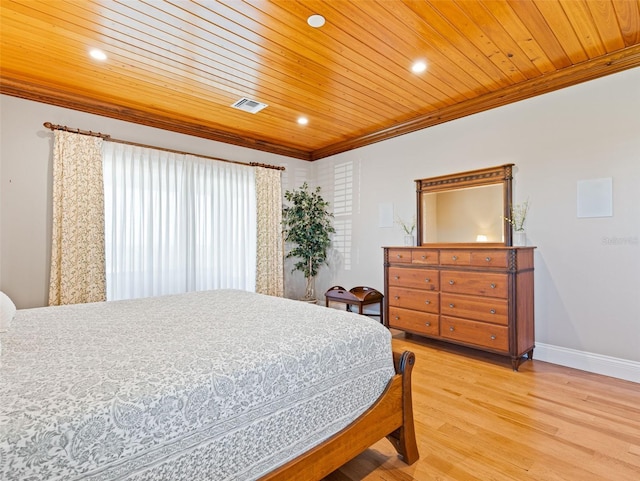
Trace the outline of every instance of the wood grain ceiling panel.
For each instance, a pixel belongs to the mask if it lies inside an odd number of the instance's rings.
[[[406,5],[413,11],[413,18],[402,17],[407,25],[411,25],[415,32],[426,40],[429,45],[428,52],[440,51],[451,66],[458,66],[480,83],[482,90],[475,92],[478,96],[512,84],[509,80],[502,75],[501,70],[483,51],[484,45],[476,45],[475,41],[476,35],[469,35],[469,30],[472,26],[469,19],[463,14],[453,2],[443,2],[437,3],[437,9],[429,3],[410,2]],[[390,2],[385,5],[392,5],[396,2]]]
[[[253,0],[203,1],[155,0],[0,0],[0,92],[7,94],[307,160],[313,160],[640,65],[640,0]],[[231,104],[245,96],[269,105],[256,115],[230,108]],[[101,47],[110,57],[103,64],[87,57],[91,47]],[[317,12],[328,20],[321,29],[308,27],[306,18]],[[429,69],[420,75],[409,71],[412,61],[425,58]],[[301,127],[295,120],[304,114],[310,123]]]
[[[517,43],[508,33],[502,25],[481,2],[463,2],[456,2],[460,8],[471,20],[473,24],[480,30],[473,36],[483,43],[487,39],[491,39],[491,50],[487,55],[503,66],[505,73],[515,82],[537,77],[541,73],[519,47]]]
[[[615,9],[613,3],[602,1],[594,1],[587,4],[605,50],[608,53],[624,48],[625,44],[617,21]]]
[[[554,35],[560,43],[564,52],[569,58],[574,65],[589,59],[589,57],[585,51],[583,46],[574,29],[561,4],[554,0],[538,2],[536,5],[541,12],[547,24],[549,24]]]
[[[613,0],[612,3],[615,9],[617,20],[621,30],[626,47],[640,43],[640,1],[626,0]]]
[[[569,21],[581,44],[589,58],[596,58],[606,53],[606,49],[603,43],[592,17],[591,12],[586,3],[579,2],[571,3],[568,2],[561,5],[566,14]]]
[[[401,32],[406,28],[404,8],[399,8],[390,14],[379,2],[372,2],[366,5],[366,12],[362,10],[363,4],[352,4],[348,2],[342,2],[346,4],[340,9],[345,9],[351,16],[366,15],[369,19],[368,23],[385,25],[386,31],[372,31],[375,35],[375,42],[388,46],[384,52],[385,56],[395,64],[390,68],[394,68],[400,81],[408,81],[411,88],[416,88],[425,94],[419,95],[418,100],[422,102],[428,101],[427,94],[432,91],[436,102],[430,102],[430,110],[439,106],[449,105],[458,100],[464,100],[476,96],[472,89],[482,87],[474,79],[456,65],[452,65],[445,55],[432,47],[419,36],[403,36]],[[430,76],[410,77],[406,74],[414,60],[426,56],[425,51],[429,51],[428,65]],[[360,11],[347,9],[348,5],[359,5]],[[359,34],[358,36],[368,42],[369,40]]]

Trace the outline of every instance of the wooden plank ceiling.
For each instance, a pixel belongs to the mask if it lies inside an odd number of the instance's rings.
[[[640,0],[273,0],[198,0],[0,0],[1,41],[0,89],[2,93],[299,158],[313,160],[522,99],[640,65]],[[256,115],[234,109],[229,106],[243,96],[269,105]],[[327,21],[322,28],[310,28],[306,19],[313,14],[322,14]],[[422,74],[411,73],[410,66],[417,59],[424,59],[429,67]],[[101,48],[109,58],[101,63],[87,56],[91,48]],[[301,115],[310,121],[303,127],[296,122]]]

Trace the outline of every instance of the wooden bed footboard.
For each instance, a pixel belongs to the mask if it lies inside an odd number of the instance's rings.
[[[385,391],[371,407],[350,425],[321,444],[265,476],[259,481],[319,481],[384,437],[388,438],[407,464],[412,464],[420,458],[415,437],[412,403],[411,380],[412,369],[415,362],[415,355],[409,351],[401,353],[393,352],[396,374],[390,381]]]

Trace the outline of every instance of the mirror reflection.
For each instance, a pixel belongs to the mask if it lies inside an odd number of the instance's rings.
[[[423,193],[421,197],[423,243],[460,243],[479,242],[504,243],[503,214],[503,188],[501,184],[494,184],[485,186],[473,187],[439,192]]]
[[[418,245],[447,244],[472,244],[481,243],[511,246],[512,240],[512,232],[510,224],[504,220],[509,214],[512,198],[512,169],[515,164],[506,164],[500,166],[421,179],[416,179],[418,235]]]

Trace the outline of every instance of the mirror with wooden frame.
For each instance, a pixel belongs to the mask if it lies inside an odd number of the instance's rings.
[[[481,243],[489,245],[512,246],[512,234],[511,225],[504,219],[509,217],[512,200],[512,168],[514,164],[506,164],[501,166],[435,177],[416,180],[417,200],[417,245],[440,244]]]

